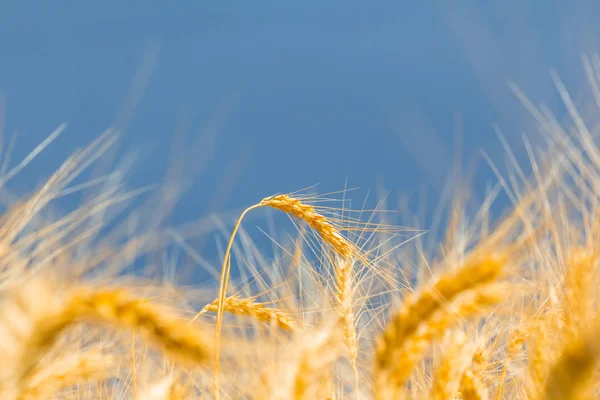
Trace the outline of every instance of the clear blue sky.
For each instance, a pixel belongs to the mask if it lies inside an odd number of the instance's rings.
[[[134,186],[157,181],[164,172],[177,123],[186,120],[195,138],[209,121],[223,117],[212,147],[204,137],[205,153],[200,152],[187,167],[202,170],[193,187],[182,199],[171,221],[178,222],[202,216],[210,206],[212,195],[220,189],[224,196],[216,202],[218,211],[246,206],[274,192],[290,192],[321,182],[320,192],[342,189],[348,177],[350,187],[360,187],[359,200],[381,180],[392,193],[414,193],[424,184],[437,193],[453,160],[453,138],[460,115],[465,159],[484,149],[502,164],[502,153],[491,124],[498,123],[519,155],[522,131],[532,129],[531,121],[505,84],[512,78],[533,100],[559,104],[548,71],[554,66],[575,93],[584,86],[581,52],[598,50],[600,3],[592,1],[514,0],[448,2],[358,1],[259,1],[245,2],[213,1],[63,1],[41,2],[0,0],[0,90],[7,99],[7,134],[20,134],[12,158],[22,157],[63,121],[70,127],[22,176],[16,187],[30,189],[76,147],[89,142],[113,122],[126,127],[120,150],[139,150],[142,157],[131,182]],[[130,120],[127,111],[135,101],[123,101],[132,83],[140,100]],[[482,171],[477,184],[481,185],[493,175]]]

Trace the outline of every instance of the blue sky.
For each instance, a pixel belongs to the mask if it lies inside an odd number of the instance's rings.
[[[77,147],[89,142],[111,124],[127,128],[120,142],[120,154],[136,149],[140,156],[130,183],[135,186],[158,181],[165,172],[176,126],[189,126],[191,139],[200,142],[186,169],[199,172],[194,185],[182,198],[171,221],[175,223],[197,218],[209,211],[224,211],[246,206],[272,193],[293,191],[320,183],[319,192],[343,189],[347,178],[350,186],[362,188],[355,195],[359,201],[381,182],[394,196],[415,195],[422,186],[431,189],[430,198],[438,196],[454,157],[453,144],[458,127],[462,128],[463,160],[478,155],[482,148],[501,164],[504,156],[492,125],[497,122],[521,158],[521,132],[532,130],[532,121],[505,84],[512,78],[535,102],[543,101],[561,112],[548,68],[555,67],[575,95],[585,85],[580,53],[598,50],[600,5],[592,1],[467,1],[449,7],[449,2],[355,1],[303,2],[264,1],[252,2],[211,2],[198,0],[173,2],[142,1],[58,2],[0,1],[0,91],[6,97],[6,134],[19,133],[12,158],[21,158],[62,122],[69,122],[69,129],[23,173],[14,190],[31,189]],[[494,177],[479,159],[476,190]],[[206,124],[218,128],[213,141],[207,133]]]

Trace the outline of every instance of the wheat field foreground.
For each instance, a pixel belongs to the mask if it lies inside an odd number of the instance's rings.
[[[167,257],[174,243],[194,254],[187,241],[195,230],[161,229],[159,222],[143,225],[138,213],[162,203],[167,213],[168,202],[149,201],[134,209],[131,202],[148,190],[126,191],[120,171],[82,183],[78,179],[112,144],[116,136],[107,131],[88,147],[73,154],[44,184],[25,197],[11,197],[5,185],[25,167],[31,156],[0,177],[3,198],[9,205],[0,220],[0,399],[379,399],[489,400],[510,399],[599,399],[600,322],[597,318],[600,253],[600,148],[596,145],[600,127],[600,69],[600,58],[583,58],[595,107],[587,116],[579,113],[558,77],[555,82],[570,117],[562,124],[544,106],[536,107],[521,93],[515,92],[536,120],[543,146],[530,150],[529,176],[519,165],[509,163],[512,172],[489,190],[482,203],[474,205],[463,187],[457,187],[440,235],[393,222],[382,203],[373,211],[349,209],[344,201],[348,192],[316,196],[303,192],[271,195],[248,206],[234,225],[226,225],[220,265],[209,265],[197,254],[195,267],[211,271],[214,280],[201,287],[177,284],[178,267]],[[276,250],[267,252],[251,240],[256,230],[244,229],[245,218],[261,209],[288,218],[293,233],[273,238]],[[77,209],[61,215],[52,211],[56,198],[91,190]],[[492,217],[492,205],[501,193],[512,205],[501,217]]]

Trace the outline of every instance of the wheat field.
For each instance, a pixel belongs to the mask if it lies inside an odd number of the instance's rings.
[[[74,153],[41,187],[11,203],[0,219],[0,361],[0,399],[387,399],[486,400],[515,399],[550,400],[599,398],[600,323],[597,319],[600,252],[600,149],[598,145],[600,105],[600,57],[583,57],[593,105],[585,114],[576,106],[558,77],[555,83],[570,118],[561,123],[543,106],[537,107],[516,91],[525,108],[535,117],[544,146],[530,150],[530,175],[513,163],[509,176],[500,176],[481,204],[474,205],[457,189],[442,234],[427,239],[429,232],[392,222],[382,202],[375,210],[349,209],[343,200],[349,193],[316,195],[305,192],[272,195],[249,205],[234,225],[227,225],[227,241],[213,281],[202,287],[180,285],[167,278],[160,260],[144,257],[166,249],[170,230],[152,229],[138,234],[125,205],[141,191],[128,191],[118,182],[103,180],[74,185],[74,181],[112,145],[115,136],[108,131],[86,148]],[[244,218],[260,209],[288,216],[294,230],[273,240],[280,250],[273,256],[251,240],[256,231],[244,228]],[[72,192],[102,187],[74,210],[62,215],[51,211],[54,200]],[[492,205],[501,192],[510,199],[511,207],[499,217],[492,216]],[[27,164],[27,160],[0,176],[1,190]],[[150,260],[155,263],[136,274],[130,266]]]

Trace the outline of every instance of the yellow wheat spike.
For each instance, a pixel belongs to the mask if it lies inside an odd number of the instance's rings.
[[[72,386],[93,380],[98,381],[107,378],[111,375],[114,361],[114,357],[97,349],[93,349],[80,353],[70,354],[53,361],[35,374],[20,395],[20,400],[30,400],[47,398],[51,394]]]
[[[464,291],[492,282],[499,277],[506,260],[504,256],[490,256],[481,258],[474,257],[466,262],[461,268],[447,272],[438,279],[435,284],[424,290],[417,296],[408,296],[399,310],[386,327],[380,341],[382,348],[396,347],[402,343],[404,339],[414,332],[421,323],[426,320],[442,306]],[[390,360],[383,350],[378,352],[378,364],[380,368],[387,368],[386,364]]]
[[[135,397],[135,400],[183,400],[189,397],[189,387],[181,383],[172,376],[168,376],[161,379],[157,382],[144,389],[139,395]]]
[[[585,248],[576,248],[571,250],[566,268],[564,281],[564,299],[563,303],[564,313],[564,323],[567,336],[578,336],[588,328],[589,317],[593,312],[593,306],[589,300],[593,298],[590,294],[594,287],[594,283],[596,275],[597,254]]]
[[[352,298],[353,293],[352,270],[352,265],[349,261],[342,259],[337,259],[335,265],[335,297],[341,320],[344,333],[344,337],[350,360],[353,370],[357,392],[358,392],[358,376],[357,363],[358,349],[357,336],[356,332]]]
[[[598,328],[585,333],[577,338],[570,338],[570,342],[565,347],[557,361],[550,369],[544,391],[540,398],[547,400],[582,400],[590,398],[590,392],[593,388],[590,387],[590,382],[594,368],[597,365],[600,354],[600,348],[597,338],[599,330]]]
[[[317,212],[314,207],[304,203],[300,200],[287,195],[276,195],[264,199],[259,203],[248,208],[242,212],[235,225],[226,248],[222,266],[219,289],[219,294],[217,304],[217,312],[215,346],[214,367],[214,392],[216,400],[220,398],[219,389],[220,335],[230,272],[230,255],[234,239],[244,217],[249,212],[254,209],[266,206],[283,211],[292,215],[296,218],[304,221],[313,229],[319,233],[324,242],[328,244],[342,257],[349,260],[353,256],[361,257],[357,249],[345,238],[340,233],[328,219],[328,218]]]
[[[471,360],[471,364],[463,374],[460,385],[460,393],[462,400],[488,400],[488,390],[484,382],[483,377],[485,370],[486,361],[485,350],[483,347],[479,347],[475,351]]]
[[[292,215],[297,219],[305,221],[310,227],[316,231],[327,244],[331,245],[334,250],[345,259],[351,259],[356,253],[354,246],[345,238],[341,235],[328,218],[317,212],[314,207],[288,195],[283,194],[270,197],[263,199],[259,204],[262,206],[266,206],[277,209]]]
[[[489,284],[465,291],[452,302],[432,314],[430,318],[424,319],[410,335],[398,337],[394,336],[395,324],[396,320],[392,319],[381,335],[377,339],[374,384],[376,399],[398,398],[402,396],[403,386],[412,373],[414,367],[422,358],[433,341],[443,336],[444,332],[457,323],[480,313],[485,309],[497,305],[504,297],[506,286],[499,284]]]
[[[20,391],[27,386],[39,362],[52,347],[63,331],[76,324],[84,322],[110,326],[114,328],[126,328],[133,329],[165,351],[171,356],[191,366],[202,365],[208,361],[212,346],[205,330],[188,322],[164,307],[133,295],[124,289],[118,289],[87,287],[76,287],[63,293],[57,293],[55,288],[49,285],[47,281],[35,280],[19,290],[11,301],[2,308],[1,328],[4,332],[3,350],[8,354],[13,353],[12,382],[0,383],[2,389],[12,391],[16,389]]]
[[[293,330],[296,328],[296,324],[293,318],[286,313],[280,310],[268,308],[264,304],[255,302],[253,298],[241,298],[237,296],[231,296],[225,299],[225,303],[224,310],[234,315],[249,316],[255,317],[258,320],[267,324],[272,324],[274,323],[281,328],[287,330]],[[218,309],[218,299],[203,308],[198,315],[208,312],[216,312]]]
[[[340,351],[339,337],[342,333],[339,324],[326,323],[315,332],[301,332],[288,351],[280,357],[273,365],[269,365],[261,374],[261,384],[257,392],[257,399],[285,400],[289,399],[302,400],[308,400],[324,398],[330,394],[330,383],[332,371],[332,364],[339,355]]]
[[[445,350],[443,355],[437,366],[432,379],[432,386],[430,396],[430,400],[443,400],[455,398],[459,390],[462,377],[466,371],[472,358],[473,353],[471,344],[467,340],[466,335],[461,331],[456,331],[449,334],[443,346]]]

